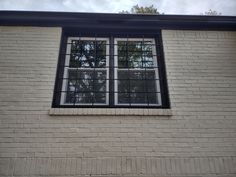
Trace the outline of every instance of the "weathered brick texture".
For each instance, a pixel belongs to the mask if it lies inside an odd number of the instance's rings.
[[[157,177],[236,177],[236,171],[236,49],[236,32],[198,31],[162,31],[171,107],[171,115],[168,111],[165,115],[158,113],[147,115],[144,111],[137,115],[126,116],[113,114],[109,115],[107,109],[106,115],[94,116],[90,114],[82,116],[74,115],[49,115],[52,99],[59,49],[61,32],[61,28],[23,27],[0,27],[0,176],[6,177],[19,176],[92,176]]]

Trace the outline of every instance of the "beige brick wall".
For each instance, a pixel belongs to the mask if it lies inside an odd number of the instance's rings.
[[[24,27],[0,27],[0,176],[83,176],[90,175],[94,176],[161,177],[187,177],[236,177],[236,171],[236,49],[236,32],[198,31],[163,31],[163,40],[171,104],[171,114],[142,115],[134,116],[99,115],[99,116],[58,115],[50,116],[48,112],[51,105],[60,41],[61,28]]]

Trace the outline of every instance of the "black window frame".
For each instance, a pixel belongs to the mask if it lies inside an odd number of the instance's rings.
[[[167,81],[165,63],[164,58],[162,37],[161,30],[149,31],[139,30],[119,29],[86,29],[62,28],[61,41],[59,54],[57,68],[57,72],[55,82],[53,98],[52,104],[52,108],[155,108],[166,109],[170,108],[170,103],[169,98]],[[110,64],[109,71],[109,105],[68,105],[60,104],[61,97],[62,83],[63,73],[64,75],[65,56],[67,45],[67,41],[69,37],[80,37],[103,38],[109,38],[110,47],[109,48],[109,56],[110,54],[109,63]],[[161,94],[161,98],[162,102],[161,105],[150,105],[152,106],[144,105],[115,105],[114,96],[114,63],[114,38],[141,38],[143,39],[148,38],[152,38],[155,40],[157,63],[159,67],[158,71],[159,77],[159,81]]]

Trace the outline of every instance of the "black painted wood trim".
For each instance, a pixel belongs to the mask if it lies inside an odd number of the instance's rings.
[[[214,16],[180,15],[157,15],[123,14],[116,14],[94,13],[83,13],[61,12],[46,12],[24,11],[0,11],[0,25],[19,26],[36,26],[55,27],[78,28],[84,29],[97,27],[96,28],[100,29],[122,29],[124,28],[132,30],[136,29],[143,30],[174,29],[183,29],[188,30],[192,29],[197,30],[236,30],[236,16]]]

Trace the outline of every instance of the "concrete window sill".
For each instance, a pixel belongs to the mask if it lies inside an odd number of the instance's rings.
[[[172,116],[172,112],[171,109],[137,109],[127,108],[129,109],[121,108],[92,108],[94,109],[88,108],[51,108],[49,111],[49,115],[54,116],[114,116],[112,115],[117,116]]]

